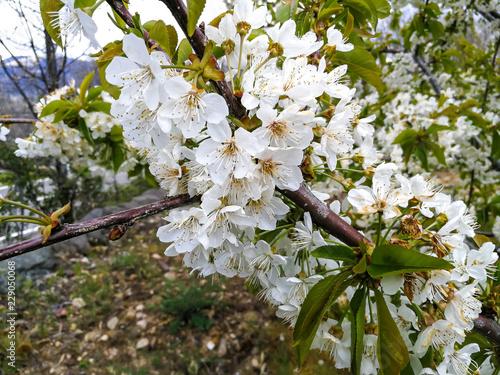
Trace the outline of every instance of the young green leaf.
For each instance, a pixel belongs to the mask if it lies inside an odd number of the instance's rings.
[[[81,84],[80,89],[79,97],[82,104],[84,103],[87,91],[89,88],[90,84],[95,72],[91,72],[85,77]]]
[[[197,26],[198,21],[204,9],[206,0],[187,0],[187,18],[188,16],[187,25],[187,30],[190,37],[193,35],[195,30]]]
[[[44,26],[47,31],[52,39],[56,42],[58,46],[62,48],[62,42],[60,32],[59,22],[53,22],[54,16],[64,5],[63,1],[57,0],[40,0],[40,6],[41,14]]]
[[[302,365],[310,348],[316,332],[324,314],[331,305],[344,291],[351,284],[350,272],[345,271],[337,275],[333,275],[325,278],[312,287],[302,305],[295,327],[293,336],[294,340],[294,346],[297,346],[299,364]]]
[[[355,73],[365,81],[380,91],[382,90],[382,82],[380,78],[381,71],[377,65],[374,58],[371,53],[367,51],[362,47],[355,45],[353,50],[348,52],[336,52],[334,56],[336,63],[344,64],[348,64],[348,71]]]
[[[188,40],[187,39],[183,39],[180,43],[172,59],[172,60],[174,64],[184,64],[186,60],[190,59],[189,58],[189,55],[192,54],[192,48]]]
[[[398,245],[382,245],[375,248],[371,257],[371,262],[367,269],[370,276],[374,278],[390,275],[434,270],[441,269],[450,270],[454,268],[452,264],[443,259],[423,254],[415,250],[408,249]]]
[[[82,134],[87,141],[93,146],[95,145],[91,135],[88,127],[84,118],[79,118],[78,125],[79,125],[79,129]]]
[[[356,258],[353,253],[352,249],[348,247],[337,245],[333,246],[326,245],[328,246],[322,246],[318,248],[311,252],[311,256],[318,258],[330,259],[338,261],[355,262]]]
[[[366,306],[366,292],[364,287],[357,289],[350,302],[350,309],[351,309],[354,321],[352,322],[351,335],[351,372],[355,374],[359,373],[363,350],[363,341],[365,332],[366,318],[365,314]]]
[[[50,115],[62,108],[71,107],[72,105],[71,103],[65,100],[56,100],[49,102],[42,110],[39,117],[42,118],[46,116]]]
[[[383,295],[379,290],[375,289],[375,298],[377,310],[379,329],[379,336],[377,346],[377,351],[381,375],[396,375],[400,374],[401,370],[405,368],[409,361],[409,353],[398,327],[391,315],[383,296]]]

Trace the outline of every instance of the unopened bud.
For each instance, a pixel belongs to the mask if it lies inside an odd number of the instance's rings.
[[[118,225],[114,227],[113,228],[110,232],[108,237],[110,241],[115,241],[119,239],[124,235],[127,230],[127,227],[123,225]]]

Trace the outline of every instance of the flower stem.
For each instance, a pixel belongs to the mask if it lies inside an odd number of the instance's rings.
[[[378,213],[379,217],[378,218],[378,228],[377,235],[376,246],[378,246],[380,242],[380,238],[382,233],[382,213],[380,210]]]
[[[230,76],[231,84],[233,92],[234,94],[235,88],[234,83],[233,76],[229,59],[229,54],[226,50],[225,53],[225,54],[227,62],[229,74]]]
[[[5,222],[13,222],[21,220],[29,220],[41,225],[48,225],[48,223],[42,219],[30,216],[22,215],[9,215],[11,216],[6,216],[0,217],[0,223]]]
[[[26,209],[34,213],[43,217],[44,219],[51,220],[50,217],[43,213],[39,211],[34,208],[21,203],[5,199],[4,197],[2,200],[2,202],[6,204],[10,204],[16,206]]]
[[[188,66],[180,65],[161,65],[161,68],[164,69],[178,69],[195,71],[199,71],[200,69]]]

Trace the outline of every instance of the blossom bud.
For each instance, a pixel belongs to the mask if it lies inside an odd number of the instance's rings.
[[[225,53],[229,54],[234,51],[235,47],[235,45],[234,41],[230,40],[228,40],[222,43],[221,47]]]
[[[116,225],[118,226],[113,227],[109,234],[108,238],[112,241],[115,241],[121,238],[125,233],[127,229],[127,227],[123,225]]]
[[[276,43],[270,43],[269,46],[268,50],[270,53],[271,58],[280,57],[283,53],[283,48],[280,44]]]

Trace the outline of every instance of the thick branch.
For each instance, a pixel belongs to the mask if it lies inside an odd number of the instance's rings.
[[[493,73],[495,72],[496,58],[497,55],[499,50],[500,44],[500,37],[498,37],[496,43],[494,55],[493,55],[491,63],[492,67],[491,69]],[[487,102],[488,94],[490,86],[490,80],[487,80],[485,91],[483,97],[483,107],[485,106]]]
[[[415,61],[419,67],[428,78],[430,83],[434,90],[437,96],[441,96],[441,90],[436,77],[434,75],[430,70],[426,63],[419,55],[419,53],[420,45],[417,45],[413,57]]]
[[[0,123],[4,124],[21,123],[34,123],[38,121],[38,119],[20,118],[4,118],[0,116]]]
[[[196,28],[192,36],[189,36],[187,32],[187,10],[183,0],[159,0],[162,2],[168,7],[177,22],[184,32],[193,49],[197,56],[201,59],[204,54],[205,48],[208,41],[205,35],[199,27]],[[226,101],[228,105],[230,113],[236,117],[241,118],[246,115],[246,110],[234,95],[231,89],[226,81],[222,80],[223,81],[213,82],[216,90]]]
[[[291,200],[300,207],[311,214],[311,217],[314,222],[349,246],[356,247],[363,241],[371,243],[371,242],[353,227],[347,223],[339,216],[332,211],[320,200],[312,192],[305,183],[302,183],[299,189],[295,191],[283,190],[279,190],[282,194]]]
[[[199,200],[198,196],[192,198],[189,195],[185,194],[169,198],[136,208],[113,214],[76,224],[66,225],[62,225],[59,230],[55,229],[47,241],[42,243],[44,237],[40,236],[25,241],[8,246],[0,250],[0,261],[33,251],[40,248],[98,230],[111,227],[122,224],[126,224],[131,225],[137,220],[157,214],[164,211],[188,204],[195,201]]]
[[[474,330],[493,342],[498,345],[500,345],[500,325],[495,321],[481,314],[478,319],[474,321]]]

